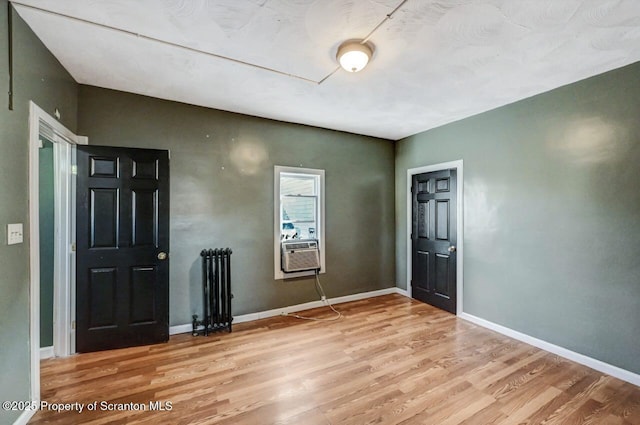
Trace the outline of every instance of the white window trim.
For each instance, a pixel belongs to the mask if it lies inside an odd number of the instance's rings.
[[[280,227],[280,175],[283,173],[305,174],[319,176],[318,205],[318,209],[317,213],[319,230],[317,233],[319,243],[321,267],[320,274],[325,273],[326,269],[325,256],[326,249],[325,228],[326,219],[325,214],[325,170],[295,167],[279,166],[274,166],[274,278],[277,280],[308,276],[313,276],[315,272],[311,271],[292,273],[285,273],[281,270]]]

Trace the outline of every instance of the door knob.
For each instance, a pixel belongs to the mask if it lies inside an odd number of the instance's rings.
[[[160,260],[165,260],[167,257],[167,253],[165,252],[160,252],[157,254],[157,258]]]
[[[448,247],[448,252],[452,253],[456,251],[456,246],[451,245],[453,246]]]

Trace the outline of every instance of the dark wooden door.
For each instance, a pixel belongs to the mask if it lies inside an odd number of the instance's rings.
[[[76,208],[77,230],[76,321],[76,351],[86,352],[163,342],[168,341],[169,215],[169,163],[167,151],[93,146],[77,146],[77,195]]]
[[[414,175],[412,183],[412,252],[412,297],[455,314],[456,310],[456,263],[457,259],[456,246],[457,235],[456,226],[456,192],[457,188],[456,169]]]

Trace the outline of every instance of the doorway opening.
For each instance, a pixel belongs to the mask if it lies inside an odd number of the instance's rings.
[[[51,345],[45,347],[45,354],[56,356],[68,356],[75,351],[74,331],[72,324],[75,316],[74,299],[75,262],[73,246],[75,233],[73,164],[74,146],[78,144],[87,144],[87,138],[77,136],[34,103],[30,101],[29,110],[29,234],[30,270],[30,344],[31,400],[40,401],[41,313],[41,302],[47,306],[47,318],[42,318],[45,323],[49,323],[51,327],[46,333]],[[40,208],[41,183],[40,178],[40,168],[41,158],[43,163],[43,172],[47,172],[50,181],[43,179],[43,190],[51,191],[42,199],[49,207]],[[41,284],[49,280],[50,287],[45,291],[41,291]],[[41,237],[41,223],[48,234]],[[48,278],[41,280],[41,266]],[[48,297],[41,301],[41,292]],[[41,259],[41,254],[48,258]]]
[[[415,176],[421,174],[449,170],[455,170],[457,174],[456,201],[455,225],[457,229],[457,244],[455,248],[457,259],[455,270],[456,274],[456,293],[455,314],[460,315],[463,311],[463,248],[464,234],[463,219],[464,215],[463,208],[463,160],[459,160],[409,169],[407,171],[407,227],[406,234],[407,242],[406,246],[407,250],[407,276],[406,283],[408,296],[413,297],[412,287],[413,269],[413,245],[412,241],[413,223],[413,201],[412,184]]]

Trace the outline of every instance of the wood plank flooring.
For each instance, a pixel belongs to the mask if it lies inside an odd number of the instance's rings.
[[[193,338],[190,334],[176,335],[166,344],[78,355],[63,359],[50,359],[42,362],[42,399],[50,403],[83,403],[84,412],[40,410],[29,424],[300,424],[304,425],[355,424],[640,424],[640,388],[472,324],[440,310],[398,295],[389,295],[338,305],[345,317],[335,322],[310,322],[288,317],[279,317],[235,325],[233,332]],[[333,317],[328,307],[304,312],[315,317]],[[149,402],[160,402],[166,409],[171,402],[171,410],[150,410]],[[88,411],[86,405],[97,401],[96,410]],[[121,410],[126,407],[146,410]]]

